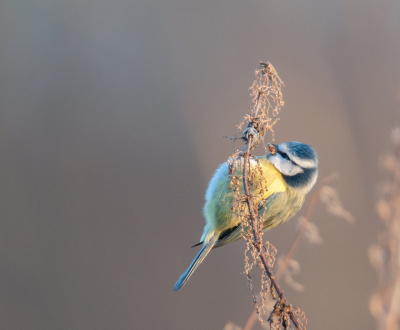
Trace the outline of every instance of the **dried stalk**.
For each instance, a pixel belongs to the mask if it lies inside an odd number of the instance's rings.
[[[257,229],[256,216],[255,218],[252,202],[252,197],[249,190],[248,183],[248,172],[247,165],[249,164],[250,154],[250,146],[252,141],[252,137],[250,135],[244,153],[243,180],[244,190],[249,211],[250,218],[254,239],[254,246],[258,253],[264,267],[265,271],[270,279],[278,295],[280,302],[286,305],[286,300],[284,296],[283,292],[280,287],[268,264],[267,258],[265,256],[262,250],[262,240],[259,235]],[[294,311],[290,311],[290,317],[296,328],[297,329],[301,329],[293,312]]]
[[[398,330],[400,327],[400,128],[398,127],[392,131],[392,138],[394,146],[394,153],[383,158],[382,165],[390,174],[390,179],[382,184],[381,189],[381,198],[376,205],[376,209],[381,221],[381,228],[378,234],[378,239],[376,244],[370,246],[369,251],[370,260],[378,274],[379,285],[377,292],[370,298],[370,311],[377,321],[377,328],[380,330]]]
[[[257,216],[254,211],[253,198],[250,192],[249,186],[250,158],[250,150],[258,144],[259,140],[259,133],[263,137],[262,125],[259,124],[259,119],[258,115],[261,104],[261,98],[263,91],[259,90],[253,115],[252,116],[247,129],[247,141],[246,146],[243,150],[242,155],[244,160],[243,163],[243,185],[246,203],[248,208],[249,216],[253,238],[253,245],[257,253],[257,255],[271,283],[279,299],[277,305],[283,306],[278,310],[289,309],[285,312],[288,312],[293,323],[296,329],[301,329],[298,321],[292,310],[291,305],[287,304],[286,300],[277,280],[271,271],[268,260],[264,253],[262,239],[257,221]],[[287,328],[287,322],[284,318],[282,321],[284,328]],[[269,78],[264,75],[264,80]],[[256,139],[252,140],[255,134]],[[254,130],[258,133],[254,134]]]

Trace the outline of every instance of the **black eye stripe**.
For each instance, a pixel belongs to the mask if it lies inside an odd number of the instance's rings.
[[[290,159],[287,154],[279,151],[278,152],[282,158],[289,160],[290,160]]]
[[[301,165],[299,165],[291,159],[289,157],[286,153],[279,151],[277,151],[282,158],[290,161],[295,165],[299,166]]]

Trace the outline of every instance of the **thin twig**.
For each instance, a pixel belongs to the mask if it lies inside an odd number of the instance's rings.
[[[249,165],[250,153],[252,141],[252,135],[249,135],[246,146],[244,149],[243,176],[243,183],[244,191],[246,198],[246,202],[248,207],[254,240],[253,244],[258,253],[260,259],[268,276],[278,295],[280,301],[286,302],[283,292],[280,287],[278,283],[269,266],[267,259],[264,254],[262,250],[262,240],[257,230],[257,224],[252,203],[252,196],[250,193],[248,183],[248,171],[247,166]],[[252,123],[249,125],[253,124],[257,117],[261,102],[260,101],[261,96],[262,92],[259,91],[258,95]],[[290,312],[290,317],[296,328],[300,330],[300,326],[292,310]],[[264,77],[265,80],[269,78]]]
[[[279,297],[279,301],[286,301],[283,292],[280,287],[268,264],[268,262],[262,250],[261,240],[257,231],[257,225],[252,204],[252,197],[250,193],[248,185],[247,166],[249,162],[250,152],[249,154],[250,147],[252,140],[251,134],[248,139],[247,145],[244,152],[243,180],[244,190],[246,197],[246,201],[248,206],[250,218],[254,239],[254,247],[256,248],[265,270],[273,285]],[[294,311],[290,311],[290,317],[296,328],[300,330],[300,326],[293,312]]]
[[[257,312],[254,308],[244,327],[243,330],[251,330],[253,327],[257,319]]]

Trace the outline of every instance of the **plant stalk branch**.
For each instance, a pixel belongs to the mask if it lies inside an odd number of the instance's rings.
[[[260,259],[269,278],[279,297],[280,301],[286,302],[283,292],[280,287],[277,281],[270,268],[266,257],[263,252],[263,244],[257,229],[257,222],[252,203],[252,195],[250,194],[248,182],[248,172],[250,168],[248,170],[252,140],[252,136],[249,134],[248,139],[246,146],[243,151],[244,151],[243,158],[244,156],[243,169],[243,183],[244,191],[249,212],[253,235],[254,240],[253,244],[258,253]],[[290,317],[297,330],[298,329],[301,330],[300,326],[293,312],[290,310]],[[261,92],[259,92],[257,100],[257,104],[255,110],[253,122],[257,117],[258,111],[260,106],[260,102]]]

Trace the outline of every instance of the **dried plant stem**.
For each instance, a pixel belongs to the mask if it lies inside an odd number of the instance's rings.
[[[247,321],[243,329],[244,330],[251,330],[253,327],[257,319],[257,313],[254,309]]]
[[[263,232],[261,227],[262,217],[259,212],[258,206],[265,207],[265,201],[259,201],[259,195],[253,196],[250,192],[250,188],[255,191],[259,190],[261,194],[267,189],[266,182],[263,176],[261,167],[257,158],[252,157],[250,153],[264,138],[265,133],[269,130],[273,133],[273,127],[278,120],[277,116],[283,104],[281,89],[283,83],[270,63],[260,62],[260,68],[255,71],[255,79],[250,89],[251,93],[250,111],[245,116],[243,121],[238,125],[238,129],[242,128],[245,121],[249,122],[242,136],[247,145],[241,152],[236,151],[228,160],[231,182],[230,189],[234,190],[235,198],[232,204],[232,209],[240,220],[242,224],[241,228],[243,237],[247,242],[247,247],[245,253],[245,273],[247,277],[249,290],[251,291],[254,304],[261,323],[261,316],[264,312],[265,293],[270,292],[273,298],[278,300],[268,320],[275,329],[289,329],[291,323],[295,329],[301,330],[304,324],[305,330],[306,319],[304,313],[299,309],[294,307],[287,302],[277,280],[271,271],[275,258],[276,249],[268,242],[264,243],[262,238]],[[252,268],[258,265],[262,269],[261,290],[260,294],[261,302],[257,303],[249,273]],[[254,171],[250,163],[250,159],[255,160],[258,164]],[[243,187],[244,193],[240,194],[240,181],[243,181]],[[259,175],[259,182],[255,184],[255,177]]]
[[[296,329],[301,329],[291,305],[287,304],[284,294],[271,270],[272,264],[265,254],[265,248],[262,239],[262,232],[258,223],[259,214],[254,209],[254,201],[249,189],[250,183],[249,176],[252,177],[250,173],[250,152],[263,138],[267,129],[273,132],[272,127],[276,122],[269,116],[268,112],[271,107],[271,103],[267,96],[271,96],[277,106],[272,111],[274,116],[278,114],[280,108],[283,104],[281,90],[282,81],[280,80],[271,64],[262,62],[260,70],[256,70],[256,77],[252,87],[252,102],[254,106],[250,114],[245,117],[249,122],[248,126],[244,134],[246,145],[241,154],[243,158],[243,183],[244,195],[248,210],[248,223],[251,227],[248,243],[253,246],[255,254],[253,254],[259,261],[259,265],[264,269],[265,274],[269,279],[273,297],[276,293],[279,299],[276,308],[279,304],[280,312],[274,309],[275,316],[282,313],[282,311],[288,307],[286,317],[281,316],[282,320],[281,322],[286,330],[290,317]],[[272,81],[272,86],[269,86],[268,80]],[[260,310],[256,307],[258,314]]]
[[[253,244],[258,253],[260,259],[268,276],[278,295],[280,301],[286,302],[283,292],[280,287],[268,264],[268,262],[262,250],[262,242],[258,233],[256,219],[252,203],[252,197],[249,190],[248,181],[248,171],[247,167],[249,163],[250,155],[250,148],[252,140],[252,136],[249,136],[247,144],[244,153],[243,178],[244,191],[249,212],[253,235],[254,240]],[[295,316],[291,310],[290,313],[290,317],[297,330],[298,329],[301,329]]]
[[[381,227],[378,233],[377,243],[369,247],[369,254],[370,260],[378,275],[378,285],[377,292],[373,294],[370,300],[370,311],[377,321],[377,328],[380,330],[398,330],[400,327],[400,128],[398,127],[392,131],[392,140],[394,145],[394,149],[392,153],[382,158],[382,165],[390,174],[390,178],[382,183],[380,191],[382,195],[376,205],[376,210],[381,221]]]

